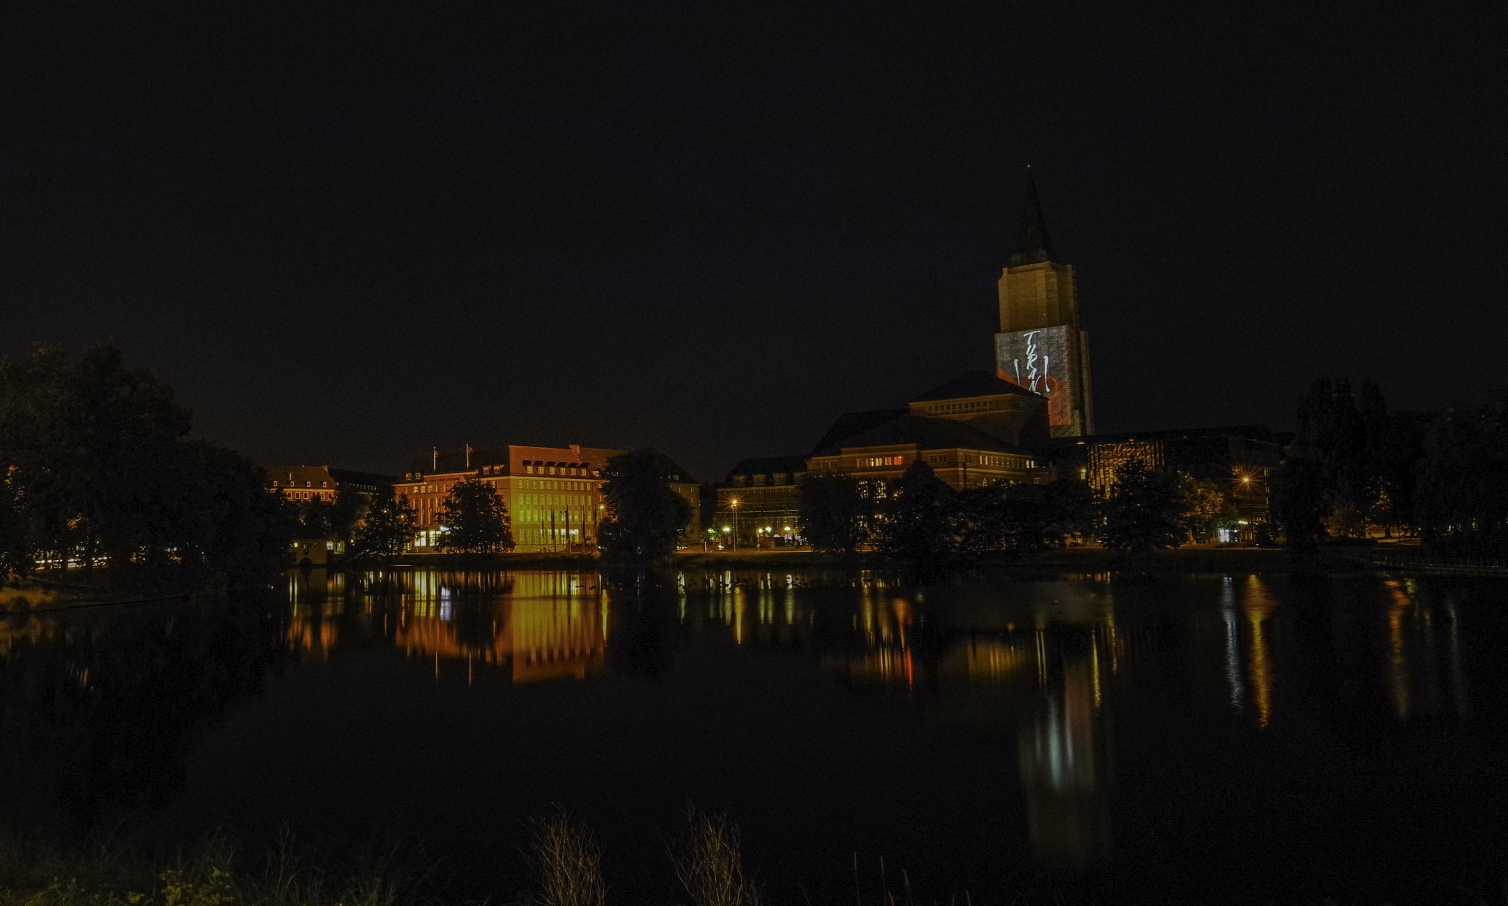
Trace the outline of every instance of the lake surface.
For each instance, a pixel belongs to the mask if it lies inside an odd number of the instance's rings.
[[[0,619],[0,817],[67,833],[124,822],[162,840],[190,840],[222,826],[248,851],[260,851],[288,826],[304,846],[327,853],[396,849],[438,897],[507,900],[529,887],[526,820],[562,804],[597,834],[614,903],[662,901],[675,894],[665,844],[683,831],[688,801],[740,824],[746,860],[772,903],[877,903],[909,882],[918,902],[1010,903],[1015,894],[1100,902],[1460,902],[1456,886],[1500,892],[1508,844],[1508,583],[1347,575],[1059,576],[1031,579],[962,574],[908,581],[873,573],[669,573],[656,583],[621,588],[587,572],[338,574],[292,572],[280,594],[218,602]]]

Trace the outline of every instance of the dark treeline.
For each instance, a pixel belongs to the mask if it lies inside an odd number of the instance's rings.
[[[191,414],[176,403],[171,387],[146,370],[127,366],[117,348],[104,344],[78,353],[40,345],[25,355],[0,359],[0,572],[24,574],[41,567],[109,565],[113,583],[171,574],[213,572],[238,582],[260,580],[285,559],[296,520],[282,497],[268,492],[263,471],[238,453],[189,437]]]
[[[1133,553],[1175,547],[1186,541],[1203,539],[1219,525],[1236,522],[1236,513],[1222,490],[1184,476],[1162,475],[1135,461],[1118,470],[1115,490],[1101,499],[1084,483],[1073,478],[1040,485],[999,483],[957,491],[937,477],[929,465],[917,460],[898,480],[883,489],[844,473],[810,474],[801,484],[798,524],[815,549],[848,555],[869,544],[893,559],[917,562],[969,559],[995,554],[1026,555],[1061,548],[1073,542],[1096,538],[1111,549]]]
[[[1496,389],[1482,406],[1431,413],[1390,412],[1377,385],[1365,381],[1355,393],[1347,380],[1320,379],[1299,402],[1295,434],[1286,462],[1274,481],[1273,518],[1290,547],[1309,549],[1328,539],[1358,539],[1381,530],[1382,535],[1415,535],[1432,552],[1454,556],[1502,556],[1508,553],[1508,390]]]

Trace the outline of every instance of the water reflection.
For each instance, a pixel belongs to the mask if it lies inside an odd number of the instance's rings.
[[[1436,718],[1462,725],[1498,700],[1480,690],[1484,660],[1471,658],[1470,619],[1483,620],[1457,585],[1373,578],[1303,583],[1252,574],[1135,582],[1094,575],[1023,581],[954,576],[919,584],[879,573],[686,572],[626,583],[592,572],[329,572],[317,569],[289,574],[280,599],[100,613],[12,616],[0,622],[0,769],[25,780],[0,794],[4,813],[19,814],[49,796],[82,821],[114,811],[158,809],[176,795],[195,736],[259,691],[268,672],[294,661],[319,674],[372,654],[435,693],[459,683],[505,685],[658,680],[694,645],[715,659],[766,659],[818,692],[839,680],[852,708],[899,709],[937,727],[999,742],[999,773],[1012,779],[1007,797],[979,806],[995,815],[1020,810],[1020,843],[1043,862],[1084,868],[1113,858],[1111,840],[1129,835],[1111,822],[1116,753],[1126,758],[1126,711],[1186,713],[1201,730],[1240,741],[1268,739],[1299,723],[1340,724],[1371,713],[1399,728],[1417,728]],[[757,688],[725,693],[756,697]]]
[[[341,646],[342,630],[353,634],[352,647],[366,647],[386,641],[415,660],[431,663],[436,680],[446,671],[464,665],[467,682],[476,682],[478,671],[503,673],[511,682],[520,683],[564,677],[584,678],[604,667],[609,615],[596,573],[532,572],[512,574],[422,571],[344,575],[312,570],[290,576],[289,647],[302,661],[323,661]]]

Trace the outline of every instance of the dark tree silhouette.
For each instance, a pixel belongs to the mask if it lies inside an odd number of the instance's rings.
[[[437,546],[441,551],[471,554],[493,554],[511,551],[515,545],[511,530],[511,520],[505,503],[492,486],[475,477],[457,482],[452,486],[438,513],[442,529]]]
[[[1094,494],[1082,481],[1071,479],[1044,485],[1013,485],[999,483],[968,489],[958,495],[956,521],[959,551],[966,556],[978,556],[994,552],[1028,553],[1059,548],[1065,545],[1070,537],[1089,533],[1093,528]]]
[[[1508,387],[1494,391],[1486,406],[1449,412],[1439,418],[1424,440],[1422,460],[1418,463],[1417,511],[1422,540],[1432,549],[1453,555],[1508,555]]]
[[[1131,553],[1140,553],[1178,547],[1187,535],[1183,517],[1184,508],[1178,477],[1158,472],[1140,460],[1130,460],[1115,470],[1115,485],[1103,505],[1103,523],[1100,530],[1102,543],[1112,550]]]
[[[851,556],[868,537],[867,524],[872,517],[872,509],[859,488],[857,480],[847,473],[821,472],[804,475],[798,488],[798,529],[813,549]]]
[[[947,557],[957,551],[954,517],[956,495],[952,488],[936,476],[931,466],[917,459],[893,486],[893,493],[886,507],[880,531],[880,546],[890,555],[901,559],[920,562],[933,561]]]
[[[691,504],[673,490],[668,479],[670,467],[664,457],[652,450],[640,450],[613,457],[606,465],[605,474],[608,479],[601,490],[609,511],[598,530],[599,545],[610,559],[625,561],[646,561],[664,558],[673,554],[677,541],[691,518]]]
[[[374,558],[387,563],[402,553],[413,539],[417,524],[415,511],[405,498],[397,498],[390,487],[379,489],[364,517],[356,528],[352,543],[353,554],[357,557]]]
[[[286,555],[286,543],[276,535],[287,527],[273,503],[256,498],[267,493],[261,472],[230,452],[187,440],[190,413],[175,404],[172,389],[147,370],[128,367],[117,348],[105,344],[77,353],[40,345],[24,356],[0,359],[0,469],[7,477],[12,505],[27,549],[15,561],[24,564],[39,555],[58,564],[77,559],[89,568],[102,557],[111,565],[112,580],[139,568],[203,567],[242,574],[255,557],[246,557],[246,548]],[[253,528],[273,536],[236,535]]]

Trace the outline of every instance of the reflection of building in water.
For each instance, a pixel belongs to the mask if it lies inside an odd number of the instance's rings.
[[[464,587],[448,585],[441,573],[423,572],[414,574],[412,599],[406,602],[394,638],[411,656],[433,658],[438,672],[441,661],[466,660],[469,670],[477,664],[508,669],[514,683],[569,676],[581,678],[600,667],[604,661],[607,619],[595,575],[574,573],[522,573],[513,578],[512,590],[497,594],[468,593]]]
[[[469,678],[474,678],[477,668],[506,670],[512,681],[521,682],[565,676],[583,677],[603,665],[608,621],[595,574],[556,572],[522,573],[514,575],[449,573],[418,571],[395,574],[382,594],[347,595],[344,574],[316,570],[289,574],[290,619],[287,636],[292,652],[303,659],[325,660],[343,639],[343,632],[389,639],[412,657],[432,660],[437,674],[444,663],[465,662]]]
[[[331,572],[322,568],[291,571],[286,574],[286,586],[290,609],[290,619],[287,631],[287,640],[291,652],[302,660],[327,660],[340,638],[340,618],[344,615],[346,576],[343,572]]]
[[[1016,732],[1020,783],[1028,839],[1035,857],[1047,863],[1082,867],[1105,853],[1109,839],[1108,788],[1110,774],[1107,723],[1105,716],[1106,687],[1125,641],[1114,634],[1112,621],[1097,625],[1046,628],[987,636],[971,636],[952,645],[938,667],[942,682],[957,676],[976,688],[996,686],[1002,694],[985,698],[986,707],[1003,713]]]
[[[1096,702],[1098,639],[1093,639],[1089,657],[1064,655],[1061,668],[1040,695],[1035,713],[1021,726],[1018,736],[1018,752],[1022,791],[1025,801],[1028,836],[1035,856],[1044,861],[1075,866],[1085,865],[1103,853],[1108,843],[1107,787],[1109,774],[1107,737],[1102,710]]]
[[[1388,594],[1387,609],[1386,685],[1392,710],[1398,720],[1406,721],[1418,716],[1438,716],[1446,711],[1446,700],[1450,699],[1450,709],[1462,722],[1469,716],[1467,689],[1461,661],[1458,614],[1455,602],[1449,595],[1438,602],[1411,579],[1389,579],[1384,584]],[[1441,677],[1441,660],[1447,678]]]

